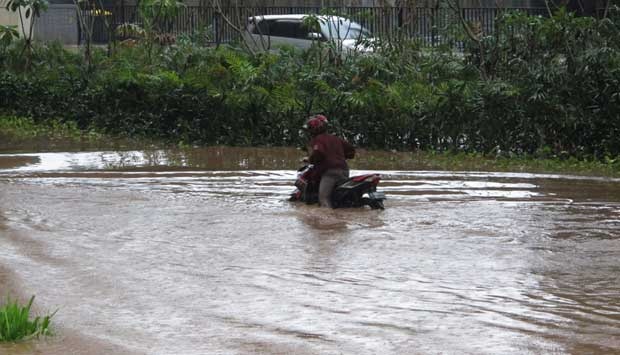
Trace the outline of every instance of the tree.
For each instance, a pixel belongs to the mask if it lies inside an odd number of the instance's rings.
[[[47,10],[49,4],[47,0],[9,0],[6,6],[6,9],[19,15],[20,24],[22,32],[24,35],[24,45],[21,56],[26,55],[26,60],[25,67],[28,68],[31,64],[33,45],[32,47],[33,36],[33,32],[36,20],[40,17],[41,13]],[[26,23],[30,20],[29,24]]]

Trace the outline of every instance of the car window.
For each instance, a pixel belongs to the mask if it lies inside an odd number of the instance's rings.
[[[271,26],[274,21],[270,20],[259,20],[257,24],[253,28],[251,33],[256,34],[269,35],[270,29]]]
[[[269,35],[274,36],[293,38],[307,38],[308,31],[302,27],[302,22],[293,20],[275,20],[269,28]]]
[[[320,21],[321,29],[324,34],[327,38],[338,39],[354,39],[367,38],[372,37],[370,33],[367,29],[363,28],[357,23],[346,20],[335,19],[331,19],[326,21]]]

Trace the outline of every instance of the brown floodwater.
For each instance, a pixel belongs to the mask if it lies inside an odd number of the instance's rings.
[[[149,151],[0,154],[0,294],[10,293],[24,300],[34,294],[38,314],[59,310],[53,319],[56,335],[45,339],[0,346],[0,354],[378,354],[565,354],[620,353],[620,179],[537,174],[427,171],[387,164],[385,154],[356,164],[352,174],[376,170],[384,176],[379,188],[388,195],[384,212],[365,209],[327,210],[287,201],[301,153],[292,149],[211,148],[170,151]]]

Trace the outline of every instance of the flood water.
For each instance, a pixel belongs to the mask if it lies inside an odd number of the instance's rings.
[[[59,310],[53,319],[57,335],[44,340],[0,346],[1,354],[438,354],[565,354],[620,353],[620,180],[518,173],[444,172],[389,167],[382,158],[356,165],[353,174],[371,170],[382,173],[380,189],[389,195],[384,212],[367,209],[328,210],[287,202],[300,153],[294,150],[213,148],[182,151],[148,151],[22,154],[0,155],[0,294],[7,290],[23,298],[34,294],[38,312]]]

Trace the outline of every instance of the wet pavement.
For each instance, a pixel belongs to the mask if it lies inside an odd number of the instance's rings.
[[[0,155],[0,286],[25,299],[34,293],[38,312],[59,310],[53,320],[58,334],[45,340],[0,346],[0,353],[15,354],[117,353],[122,354],[379,354],[620,353],[620,179],[514,173],[448,172],[392,168],[379,159],[356,165],[353,174],[376,170],[384,176],[379,188],[389,195],[384,212],[367,209],[326,210],[287,201],[300,152],[290,149],[250,149],[212,148],[181,151],[147,151],[19,154]]]

